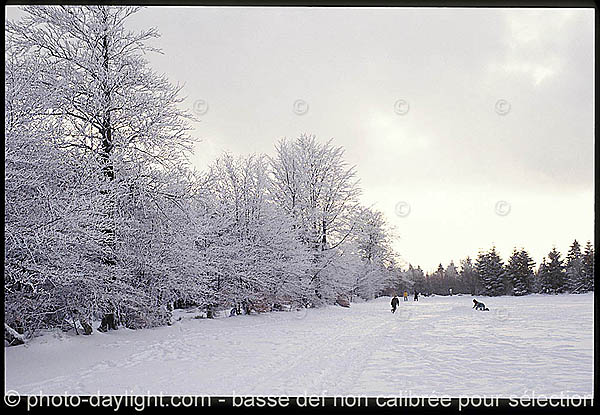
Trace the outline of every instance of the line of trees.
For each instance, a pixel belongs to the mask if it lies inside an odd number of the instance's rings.
[[[188,158],[195,142],[190,133],[193,116],[180,108],[182,90],[150,68],[144,54],[158,51],[147,44],[159,34],[153,29],[135,33],[125,27],[126,20],[138,11],[138,7],[87,6],[83,7],[29,6],[22,21],[6,22],[5,65],[5,339],[14,344],[45,328],[61,328],[90,335],[95,321],[104,330],[120,325],[136,328],[169,324],[172,307],[199,306],[210,317],[219,309],[232,308],[239,313],[276,308],[317,305],[334,302],[341,296],[358,296],[368,299],[378,294],[399,269],[390,245],[392,233],[381,212],[359,205],[360,189],[355,169],[345,162],[343,149],[309,135],[278,141],[273,156],[255,155],[240,157],[225,154],[203,172],[192,170]]]
[[[534,293],[582,293],[594,290],[594,248],[589,240],[583,249],[578,241],[574,240],[565,259],[561,258],[561,253],[554,247],[536,268],[534,261],[526,250],[515,248],[506,264],[493,246],[488,252],[480,252],[474,262],[469,256],[461,261],[458,269],[452,261],[446,268],[441,263],[434,273],[424,273],[420,267],[415,268],[411,265],[401,273],[401,277],[392,288],[398,290],[411,289],[418,292],[445,295],[449,292],[488,296],[511,295],[519,296]]]

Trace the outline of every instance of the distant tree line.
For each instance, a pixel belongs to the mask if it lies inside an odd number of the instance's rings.
[[[594,290],[594,248],[589,240],[583,249],[578,241],[574,240],[565,258],[561,258],[561,254],[555,247],[542,260],[538,267],[525,249],[514,249],[506,264],[493,246],[488,252],[480,252],[474,262],[468,257],[460,262],[460,267],[456,267],[452,260],[445,268],[441,263],[434,273],[424,273],[420,267],[415,268],[411,265],[405,270],[401,272],[395,282],[386,288],[388,292],[408,289],[425,294],[447,295],[449,292],[489,296],[512,295],[519,296],[534,293],[556,294],[561,293],[583,293]]]

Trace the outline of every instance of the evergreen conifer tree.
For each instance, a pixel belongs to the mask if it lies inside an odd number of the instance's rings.
[[[578,241],[575,239],[570,248],[566,258],[566,264],[565,269],[567,282],[566,280],[568,290],[573,293],[577,293],[586,291],[586,280],[583,267],[583,257],[581,251],[581,247]]]
[[[561,254],[555,247],[549,252],[547,262],[543,263],[543,267],[541,266],[539,271],[540,287],[540,292],[545,293],[560,293],[566,291],[566,281],[563,260],[560,258]]]
[[[497,296],[505,294],[505,290],[504,275],[505,275],[503,263],[494,246],[489,252],[485,253],[480,252],[477,259],[475,267],[482,285],[483,287],[483,294],[491,296]]]
[[[525,249],[518,250],[515,248],[506,266],[507,277],[509,280],[513,288],[513,294],[519,296],[529,294],[532,290],[534,271],[533,273],[534,262]]]
[[[589,240],[586,244],[583,255],[583,273],[585,277],[585,291],[594,291],[594,248]]]

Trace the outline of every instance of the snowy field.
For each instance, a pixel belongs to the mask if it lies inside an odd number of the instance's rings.
[[[192,318],[191,312],[171,327],[133,331],[125,329],[107,333],[95,332],[93,336],[47,335],[35,339],[27,345],[5,348],[6,370],[6,389],[22,393],[119,394],[254,394],[399,395],[480,395],[506,397],[530,393],[552,395],[568,394],[591,395],[593,390],[593,294],[575,295],[477,298],[491,308],[489,312],[472,311],[472,296],[422,298],[419,302],[401,302],[397,314],[390,313],[389,297],[365,303],[355,303],[348,309],[333,306],[302,312],[280,312],[209,320]]]

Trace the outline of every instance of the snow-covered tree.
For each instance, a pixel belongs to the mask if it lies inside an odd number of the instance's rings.
[[[515,248],[506,265],[506,272],[507,278],[511,285],[513,294],[519,296],[529,294],[532,289],[534,274],[534,268],[535,264],[525,249],[518,250]]]
[[[181,166],[184,152],[189,151],[192,141],[188,135],[190,115],[178,108],[180,87],[171,85],[167,79],[151,70],[145,57],[145,53],[160,51],[148,45],[148,41],[159,36],[155,28],[137,33],[126,29],[124,22],[141,8],[139,7],[91,6],[28,6],[23,9],[28,15],[18,22],[6,22],[6,33],[11,46],[22,53],[34,55],[42,64],[38,68],[39,82],[51,89],[55,99],[46,114],[59,118],[68,126],[69,135],[62,137],[63,145],[93,153],[101,160],[105,174],[112,179],[120,175],[115,170],[131,161],[140,161],[149,166]]]
[[[431,275],[430,280],[431,286],[433,293],[440,295],[444,295],[448,294],[448,291],[446,281],[446,270],[441,263],[438,266],[436,271]]]
[[[566,257],[565,267],[566,281],[568,291],[575,293],[586,291],[586,280],[583,261],[583,257],[581,251],[581,247],[578,241],[575,239],[569,250]]]
[[[270,199],[268,172],[268,166],[264,156],[251,156],[237,159],[225,154],[211,166],[211,189],[221,215],[220,219],[225,225],[220,235],[213,236],[211,243],[219,250],[220,255],[215,259],[215,269],[212,284],[219,305],[230,304],[276,303],[282,301],[297,301],[306,295],[306,289],[310,276],[306,273],[310,265],[308,250],[301,242],[292,220],[280,207]]]
[[[84,332],[90,332],[90,320],[94,305],[89,295],[104,283],[95,279],[94,266],[97,258],[102,256],[106,235],[103,231],[109,224],[106,218],[101,216],[101,198],[96,189],[103,185],[104,178],[86,167],[94,161],[80,154],[69,154],[60,145],[59,138],[66,133],[64,126],[59,120],[49,119],[45,115],[50,109],[55,98],[41,79],[38,68],[44,63],[37,57],[22,53],[7,40],[5,55],[5,203],[5,323],[29,336],[36,330],[44,327],[76,324],[85,326]]]
[[[354,228],[360,190],[354,167],[348,166],[343,157],[344,152],[342,147],[334,147],[330,141],[324,144],[318,142],[315,136],[301,135],[297,140],[282,139],[276,147],[276,155],[270,160],[273,198],[283,210],[294,218],[294,226],[312,253],[314,265],[311,272],[311,279],[317,302],[330,300],[349,288],[352,280],[337,272],[345,269],[350,249],[343,244],[350,242]]]
[[[180,89],[149,69],[144,53],[155,50],[146,43],[159,34],[153,29],[138,33],[127,30],[124,22],[140,8],[99,6],[80,7],[60,6],[30,6],[23,9],[28,15],[19,21],[6,23],[7,49],[16,60],[32,62],[27,68],[30,79],[35,82],[35,123],[43,124],[41,131],[54,127],[53,132],[40,138],[59,150],[67,165],[57,171],[63,181],[74,179],[70,182],[77,191],[69,196],[71,203],[93,200],[93,208],[85,209],[87,225],[75,228],[80,232],[91,227],[102,230],[102,235],[90,234],[78,237],[94,252],[72,246],[67,247],[51,246],[59,257],[86,256],[72,268],[77,290],[62,290],[85,305],[85,313],[96,315],[111,313],[123,316],[126,324],[132,320],[128,314],[150,314],[155,302],[147,298],[152,291],[152,279],[140,283],[140,272],[147,277],[147,270],[139,270],[140,261],[131,261],[131,256],[143,256],[144,249],[136,242],[135,233],[147,235],[158,226],[163,202],[177,204],[177,199],[162,193],[178,175],[186,171],[186,154],[193,140],[188,135],[190,116],[178,107]],[[163,256],[164,261],[172,263],[177,260]],[[144,304],[149,308],[140,312],[140,304]]]
[[[564,292],[567,288],[563,261],[560,257],[561,255],[559,251],[558,252],[555,246],[548,254],[548,260],[543,261],[538,272],[539,284],[539,289],[541,293],[552,293],[554,294]]]
[[[505,295],[505,286],[504,281],[505,275],[503,263],[494,246],[489,252],[480,252],[475,263],[475,268],[483,288],[483,294],[491,296]]]
[[[592,291],[594,290],[594,249],[590,241],[587,241],[584,251],[583,256],[583,269],[586,283],[585,290]]]
[[[357,271],[355,280],[352,287],[351,295],[358,295],[365,299],[371,299],[383,289],[390,275],[389,271],[393,260],[393,252],[390,245],[392,234],[383,214],[379,211],[364,207],[357,210],[353,235],[353,239],[356,249],[356,254],[361,262],[360,267]]]

